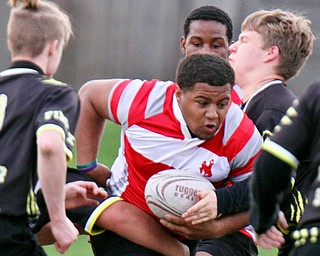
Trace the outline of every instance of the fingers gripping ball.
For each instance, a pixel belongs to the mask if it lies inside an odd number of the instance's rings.
[[[162,218],[168,213],[179,216],[186,211],[197,202],[197,192],[206,189],[214,189],[214,186],[200,174],[174,169],[162,171],[152,176],[148,181],[145,188],[145,197],[147,204],[150,209],[157,217]]]

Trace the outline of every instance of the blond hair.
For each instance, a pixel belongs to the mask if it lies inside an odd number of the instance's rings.
[[[278,9],[269,11],[264,10],[255,12],[248,16],[242,23],[242,31],[247,30],[258,32],[263,38],[264,49],[269,47],[276,46],[279,48],[280,56],[280,61],[278,66],[276,69],[277,74],[281,76],[286,80],[288,80],[298,74],[301,69],[312,52],[313,48],[313,42],[315,38],[310,27],[311,21],[301,16],[296,15],[291,12]]]
[[[12,8],[11,10],[7,28],[7,34],[10,44],[10,48],[13,56],[21,54],[27,54],[33,57],[39,55],[43,50],[48,42],[58,40],[59,42],[64,41],[65,45],[67,44],[71,36],[73,35],[71,22],[67,14],[63,11],[54,3],[49,1],[33,0],[10,0],[9,3]]]

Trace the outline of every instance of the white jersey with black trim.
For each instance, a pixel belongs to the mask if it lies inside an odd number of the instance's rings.
[[[245,179],[251,174],[254,160],[260,149],[262,142],[262,138],[252,122],[236,104],[231,103],[228,113],[223,124],[212,139],[205,141],[191,136],[177,102],[175,95],[176,84],[170,81],[165,82],[156,80],[149,81],[133,80],[122,80],[113,89],[109,97],[108,106],[109,115],[114,122],[122,126],[121,143],[118,157],[112,167],[112,174],[108,184],[108,193],[119,196],[152,214],[144,199],[144,188],[149,177],[158,172],[167,169],[177,169],[200,173],[206,178],[211,181],[216,188]]]

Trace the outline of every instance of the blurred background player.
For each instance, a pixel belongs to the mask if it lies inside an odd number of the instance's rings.
[[[66,160],[71,160],[75,129],[80,107],[78,95],[73,88],[50,78],[56,71],[61,61],[63,49],[68,42],[72,32],[70,21],[67,15],[52,2],[42,1],[11,1],[12,8],[8,23],[8,45],[12,58],[12,64],[10,68],[0,73],[0,142],[2,150],[0,156],[1,171],[0,194],[0,230],[2,234],[0,240],[0,255],[46,255],[36,240],[29,227],[28,217],[35,217],[38,213],[33,190],[36,182],[39,178],[50,215],[52,231],[56,240],[55,246],[59,253],[64,253],[77,238],[78,232],[70,220],[66,217],[65,208],[65,198]]]

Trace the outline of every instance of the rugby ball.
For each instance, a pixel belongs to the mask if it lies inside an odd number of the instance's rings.
[[[214,186],[200,174],[176,169],[170,169],[162,171],[151,176],[147,182],[145,189],[145,197],[147,205],[154,214],[161,219],[168,213],[180,216],[197,202],[197,192],[206,189],[214,189]]]

